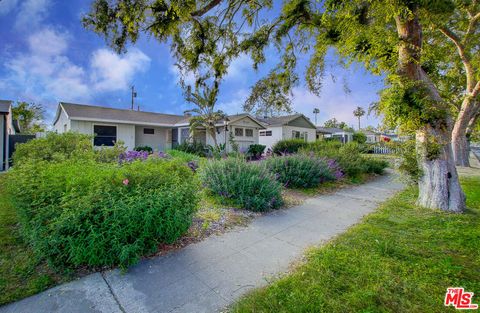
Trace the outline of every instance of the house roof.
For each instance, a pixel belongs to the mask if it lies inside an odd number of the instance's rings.
[[[302,114],[292,114],[294,115],[290,115],[273,117],[257,118],[260,121],[268,126],[280,126],[287,125],[291,122],[299,118],[303,118],[313,127],[311,128],[316,128],[316,126],[306,117]]]
[[[12,103],[12,101],[6,100],[0,100],[0,113],[8,113],[10,112],[10,108]]]
[[[188,125],[191,117],[183,115],[178,115],[122,109],[111,108],[98,106],[60,102],[54,122],[54,124],[58,121],[62,108],[70,119],[75,120],[101,121],[108,122],[115,122],[133,124],[172,126],[179,126]],[[265,127],[257,120],[247,113],[241,114],[231,115],[227,116],[227,121],[230,123],[241,119],[247,117],[251,119],[261,127]],[[223,125],[223,119],[218,123]]]
[[[119,109],[104,107],[89,105],[77,104],[61,102],[60,105],[63,108],[70,119],[78,120],[112,121],[139,124],[156,124],[173,125],[186,118],[182,115],[176,115],[139,111],[123,109]],[[54,123],[55,124],[59,117],[59,113],[58,111]]]
[[[332,134],[337,133],[350,133],[352,132],[339,128],[333,128],[321,127],[317,127],[317,132],[324,133]]]

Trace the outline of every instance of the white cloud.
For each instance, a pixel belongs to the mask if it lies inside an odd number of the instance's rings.
[[[18,0],[0,0],[0,16],[6,15],[7,14],[11,12],[16,6],[18,2]]]
[[[184,83],[193,87],[195,85],[196,79],[194,73],[190,71],[183,71],[176,65],[171,65],[169,68],[169,72],[174,76],[175,80],[174,84],[178,84],[182,78],[184,79]]]
[[[232,61],[228,68],[228,72],[224,79],[227,81],[239,81],[246,82],[248,75],[246,75],[249,71],[253,71],[251,58],[245,54],[241,54],[240,56]]]
[[[232,100],[226,101],[219,101],[217,107],[220,110],[228,114],[233,114],[242,113],[243,111],[243,106],[245,101],[249,95],[249,90],[245,88],[241,88],[236,91],[231,93],[228,97]]]
[[[99,91],[114,91],[128,88],[134,75],[139,72],[143,72],[147,70],[150,64],[150,58],[138,49],[132,49],[122,57],[109,50],[105,49],[99,49],[92,54],[91,65],[92,71],[91,78],[94,88]]]
[[[0,84],[6,86],[11,90],[15,90],[19,97],[26,100],[54,104],[60,101],[89,102],[93,97],[95,92],[103,92],[125,90],[129,83],[138,72],[144,71],[148,68],[150,60],[141,50],[135,49],[123,56],[119,56],[105,49],[96,50],[92,55],[88,66],[84,67],[74,63],[68,56],[70,35],[51,28],[44,28],[27,38],[28,48],[26,52],[13,55],[4,64],[8,74],[0,79]],[[48,41],[48,45],[42,44]]]
[[[50,0],[25,0],[20,7],[20,10],[16,17],[15,28],[18,29],[33,29],[39,25],[46,18],[50,4]]]
[[[317,118],[317,124],[322,125],[327,119],[335,118],[339,121],[343,121],[357,129],[358,122],[357,118],[353,116],[353,110],[358,106],[362,106],[367,112],[369,103],[365,103],[360,92],[346,94],[340,85],[330,82],[326,82],[320,98],[313,94],[305,87],[295,87],[292,91],[292,105],[294,111],[304,114],[314,122],[313,108],[320,108],[320,113]],[[362,119],[362,125],[377,125],[378,121],[377,117],[365,115]]]

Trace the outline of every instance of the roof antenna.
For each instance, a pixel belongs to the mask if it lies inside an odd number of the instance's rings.
[[[138,97],[137,96],[137,92],[135,91],[135,87],[133,84],[131,87],[131,110],[134,110],[134,98]]]

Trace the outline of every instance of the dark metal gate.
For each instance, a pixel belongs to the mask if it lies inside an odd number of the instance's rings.
[[[14,135],[9,135],[9,141],[8,154],[8,158],[10,161],[11,164],[11,158],[15,150],[16,145],[18,144],[25,143],[35,138],[37,136],[33,135],[25,135],[18,134]]]

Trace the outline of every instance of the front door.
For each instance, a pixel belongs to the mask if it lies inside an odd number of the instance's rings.
[[[175,148],[178,144],[178,128],[173,128],[172,131],[172,148]]]

